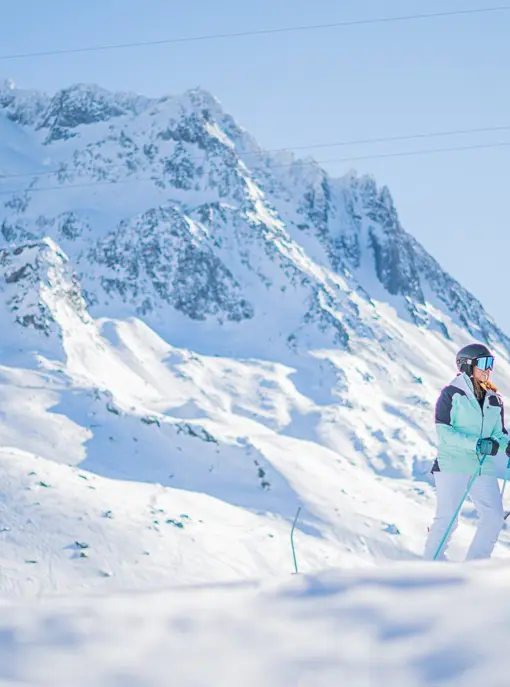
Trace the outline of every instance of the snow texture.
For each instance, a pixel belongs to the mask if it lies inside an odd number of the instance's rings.
[[[78,599],[46,598],[33,609],[21,603],[5,603],[0,620],[0,678],[5,685],[38,685],[42,687],[142,685],[148,687],[220,685],[224,687],[261,687],[329,687],[334,684],[355,687],[479,687],[505,687],[508,683],[509,606],[501,601],[509,594],[508,566],[433,569],[422,565],[402,564],[396,568],[352,573],[329,572],[311,576],[298,576],[285,582],[195,586],[183,589],[105,596],[88,596]]]

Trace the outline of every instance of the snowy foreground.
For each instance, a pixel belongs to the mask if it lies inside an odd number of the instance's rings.
[[[330,687],[337,684],[352,687],[416,687],[435,685],[443,687],[505,687],[509,684],[510,602],[510,572],[508,564],[458,565],[402,563],[372,571],[332,572],[291,577],[281,581],[188,587],[150,592],[78,597],[46,597],[38,603],[17,601],[6,604],[0,617],[0,682],[1,686],[96,687],[210,687]]]

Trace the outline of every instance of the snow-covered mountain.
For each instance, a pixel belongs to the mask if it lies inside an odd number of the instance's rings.
[[[299,505],[302,509],[296,536],[302,566],[311,571],[329,565],[370,565],[382,558],[413,558],[420,554],[433,501],[427,473],[435,448],[432,408],[439,390],[454,374],[454,351],[473,338],[487,342],[498,354],[497,383],[510,392],[510,341],[479,303],[439,265],[401,225],[390,192],[367,177],[332,178],[313,161],[262,150],[213,97],[198,88],[180,96],[152,99],[78,84],[53,95],[20,91],[7,81],[0,89],[0,252],[2,325],[0,423],[5,491],[0,508],[2,586],[10,590],[57,590],[82,585],[131,585],[173,579],[184,583],[276,573],[293,565],[288,544],[289,527]],[[498,554],[507,556],[505,533]]]

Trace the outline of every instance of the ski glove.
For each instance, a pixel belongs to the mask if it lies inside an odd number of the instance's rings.
[[[507,457],[509,457],[510,459],[510,443],[508,443],[506,447],[506,453]]]
[[[499,447],[499,443],[495,439],[489,438],[478,439],[477,446],[477,452],[483,455],[487,455],[494,456],[498,453]]]

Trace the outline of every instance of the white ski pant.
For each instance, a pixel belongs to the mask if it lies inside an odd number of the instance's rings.
[[[497,478],[492,476],[477,476],[469,492],[469,497],[478,512],[479,517],[477,530],[467,554],[466,560],[490,558],[504,521],[504,515],[501,495]],[[434,472],[437,500],[435,517],[431,526],[425,546],[424,559],[432,560],[472,476],[467,475],[443,472]],[[437,559],[445,561],[445,553],[451,536],[459,524],[457,518],[444,545]]]

